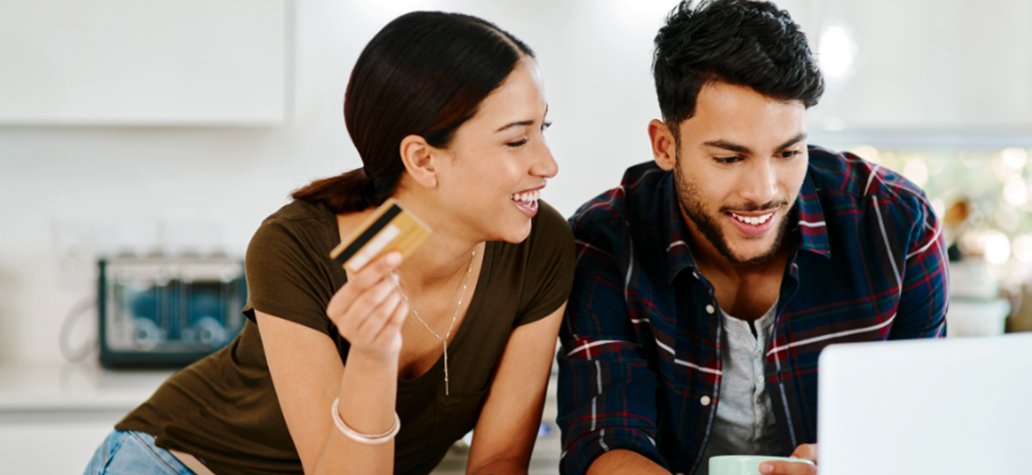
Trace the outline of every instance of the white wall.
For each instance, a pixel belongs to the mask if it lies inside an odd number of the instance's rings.
[[[389,20],[410,9],[436,9],[467,12],[487,18],[515,34],[536,50],[545,78],[553,128],[547,133],[561,170],[544,195],[566,215],[591,196],[616,185],[625,166],[650,159],[645,126],[658,112],[650,76],[651,38],[673,0],[657,1],[412,1],[378,2],[331,0],[299,0],[288,5],[293,50],[286,64],[295,71],[288,81],[288,124],[273,128],[40,127],[0,126],[0,364],[29,364],[59,362],[58,336],[64,316],[81,298],[90,296],[95,286],[90,270],[94,252],[121,244],[144,248],[157,239],[155,229],[197,228],[196,223],[215,223],[227,250],[239,254],[262,219],[287,201],[288,192],[312,180],[361,166],[345,129],[341,113],[343,93],[350,69],[365,43]],[[69,256],[78,247],[78,257]]]
[[[6,67],[0,78],[0,123],[24,125],[182,125],[186,124],[268,126],[282,124],[283,113],[285,41],[285,0],[142,0],[127,2],[118,0],[35,0],[31,2],[0,2],[0,58]]]
[[[646,131],[648,121],[659,116],[650,71],[652,38],[675,0],[393,0],[295,0],[288,3],[288,119],[283,127],[261,128],[50,127],[0,126],[0,364],[30,364],[62,361],[57,338],[65,315],[79,300],[92,294],[95,284],[90,271],[94,251],[119,246],[151,247],[160,240],[171,243],[176,230],[206,229],[232,253],[241,254],[260,221],[287,201],[288,192],[313,180],[357,167],[361,164],[344,127],[340,107],[349,72],[362,47],[387,21],[410,9],[436,9],[466,12],[489,19],[524,40],[535,50],[544,73],[553,127],[546,133],[561,170],[543,196],[567,216],[587,199],[617,184],[626,166],[651,159]],[[818,20],[819,0],[787,0],[777,3],[791,11],[806,30]]]

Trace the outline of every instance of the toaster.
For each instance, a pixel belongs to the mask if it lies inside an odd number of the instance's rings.
[[[242,329],[245,322],[241,310],[247,299],[247,290],[242,260],[225,257],[121,257],[99,259],[98,294],[97,300],[100,343],[100,362],[106,368],[179,368],[184,367],[228,345]]]

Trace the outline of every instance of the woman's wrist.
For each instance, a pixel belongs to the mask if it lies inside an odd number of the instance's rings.
[[[379,355],[371,355],[356,351],[349,351],[339,394],[339,414],[347,425],[359,432],[369,434],[382,433],[392,426],[395,418],[394,414],[397,386],[398,356],[386,357]]]
[[[396,374],[398,366],[399,356],[397,353],[385,353],[364,351],[360,349],[352,347],[348,352],[348,356],[345,363],[346,367],[352,367],[366,371],[388,370]]]
[[[394,410],[393,397],[397,391],[398,359],[397,355],[390,357],[383,357],[379,355],[370,355],[359,352],[351,351],[347,357],[339,395],[342,403],[357,403],[362,406],[372,403],[376,404],[391,399],[389,409]],[[391,394],[390,398],[385,398],[384,394]]]

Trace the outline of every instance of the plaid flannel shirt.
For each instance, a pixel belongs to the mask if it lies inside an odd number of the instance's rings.
[[[576,238],[577,262],[574,286],[560,334],[558,404],[563,447],[560,469],[563,474],[581,474],[600,455],[614,449],[630,449],[675,472],[693,473],[699,466],[719,404],[722,332],[713,287],[697,269],[688,242],[688,232],[678,206],[673,175],[651,162],[628,168],[621,185],[584,204],[570,220]],[[840,154],[810,146],[808,171],[791,213],[790,256],[781,285],[776,318],[766,355],[765,374],[784,454],[790,454],[799,444],[816,443],[818,356],[824,346],[835,343],[945,336],[948,299],[948,267],[940,224],[922,190],[896,173],[847,153]]]

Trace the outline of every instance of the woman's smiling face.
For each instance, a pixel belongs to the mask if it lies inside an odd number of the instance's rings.
[[[482,101],[473,117],[457,129],[451,143],[444,149],[437,150],[442,159],[436,162],[440,205],[455,212],[455,223],[485,240],[520,242],[530,234],[531,218],[537,213],[539,195],[547,180],[557,173],[558,167],[543,136],[543,131],[549,125],[546,121],[547,106],[541,74],[535,59],[524,55],[503,83]]]

